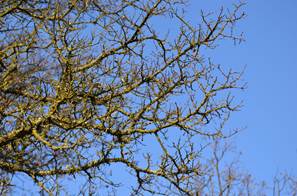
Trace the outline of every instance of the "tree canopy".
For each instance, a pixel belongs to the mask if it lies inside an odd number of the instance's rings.
[[[96,181],[117,189],[117,183],[108,175],[118,163],[126,168],[135,181],[131,190],[132,195],[146,192],[160,194],[183,194],[188,195],[199,194],[197,183],[207,173],[205,165],[200,156],[206,149],[211,141],[232,136],[238,131],[226,132],[223,128],[231,112],[239,109],[240,104],[231,93],[236,89],[244,89],[244,84],[241,80],[242,73],[216,63],[206,54],[206,50],[213,49],[223,40],[239,42],[243,40],[241,33],[236,33],[235,25],[246,15],[241,9],[244,4],[240,3],[229,9],[223,8],[212,13],[202,11],[199,19],[190,22],[183,16],[183,10],[187,5],[185,0],[96,0],[72,1],[56,0],[46,1],[34,0],[3,0],[0,5],[0,164],[2,178],[1,187],[9,187],[10,177],[21,173],[28,176],[44,191],[51,195],[58,194],[63,190],[63,183],[59,183],[65,176],[85,178],[92,188]],[[155,20],[174,22],[176,33],[161,31]]]

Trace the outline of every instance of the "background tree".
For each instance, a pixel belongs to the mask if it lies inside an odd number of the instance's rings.
[[[50,1],[4,0],[0,6],[0,119],[0,167],[4,174],[15,175],[22,173],[28,176],[44,191],[51,195],[66,191],[61,180],[67,176],[73,178],[86,178],[87,184],[81,188],[87,188],[90,194],[97,191],[94,186],[98,181],[111,187],[117,188],[116,182],[108,176],[110,170],[116,165],[120,164],[126,167],[135,178],[132,189],[133,195],[145,192],[163,194],[181,194],[192,195],[197,193],[197,178],[204,175],[206,170],[200,156],[206,149],[211,139],[225,138],[237,133],[223,131],[223,127],[231,112],[240,108],[231,93],[233,89],[244,89],[244,84],[240,81],[242,73],[227,69],[214,63],[206,54],[206,49],[214,49],[223,38],[238,42],[242,41],[241,34],[234,34],[234,25],[245,16],[241,9],[242,3],[235,5],[232,11],[222,9],[215,13],[201,13],[201,18],[196,22],[200,25],[188,23],[182,14],[186,2],[182,0],[169,1],[165,0],[124,0],[120,1],[110,0],[69,1],[59,0]],[[165,19],[174,22],[178,27],[177,33],[163,33],[153,22],[157,19]],[[159,150],[151,150],[157,146]]]
[[[274,195],[272,196],[288,195],[297,196],[297,177],[287,172],[278,172],[270,182],[264,181],[260,181],[244,169],[240,163],[240,157],[232,141],[232,138],[224,139],[220,139],[215,139],[210,146],[210,151],[204,159],[203,170],[203,175],[199,175],[197,178],[195,191],[196,195],[223,196],[237,195],[240,196],[259,196]]]

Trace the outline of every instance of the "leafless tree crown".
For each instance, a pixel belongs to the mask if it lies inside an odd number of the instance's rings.
[[[140,194],[146,192],[160,194],[177,194],[194,195],[197,188],[197,177],[204,175],[199,156],[206,146],[205,138],[222,138],[234,133],[225,133],[222,128],[231,111],[237,110],[239,106],[233,99],[232,89],[242,89],[241,72],[235,72],[215,63],[203,53],[207,50],[213,49],[225,38],[239,43],[242,39],[241,34],[235,34],[234,25],[245,15],[241,10],[242,2],[229,9],[221,9],[213,13],[201,13],[200,18],[189,23],[183,15],[184,0],[68,0],[2,0],[0,6],[0,168],[6,180],[0,180],[0,186],[8,186],[10,177],[21,173],[28,176],[44,191],[51,195],[58,194],[64,190],[59,180],[65,176],[85,178],[89,184],[89,192],[97,182],[116,188],[118,184],[108,176],[108,171],[117,165],[123,166],[135,179],[132,189],[132,194]],[[159,19],[163,21],[174,21],[176,33],[165,33],[160,26]]]

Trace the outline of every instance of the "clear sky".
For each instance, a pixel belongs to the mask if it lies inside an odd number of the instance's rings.
[[[237,29],[245,33],[246,42],[238,46],[226,45],[221,45],[217,50],[218,55],[214,57],[218,63],[236,65],[240,66],[247,65],[244,77],[248,84],[247,90],[241,94],[244,104],[242,111],[233,116],[231,120],[231,126],[238,127],[246,126],[248,128],[238,136],[236,140],[237,147],[243,154],[241,158],[244,167],[260,180],[271,180],[277,172],[284,171],[297,175],[297,57],[297,0],[248,0],[244,10],[247,14],[246,19],[242,21]],[[190,12],[194,15],[196,8],[202,5],[210,9],[234,2],[225,0],[219,1],[214,0],[204,1],[191,0]]]
[[[246,33],[247,42],[238,48],[238,52],[234,57],[247,64],[247,69],[245,77],[248,83],[248,88],[244,94],[245,106],[242,112],[237,116],[238,123],[245,123],[248,128],[241,136],[238,145],[243,152],[243,161],[253,174],[263,178],[271,177],[278,171],[286,170],[297,175],[297,57],[297,0],[273,0],[269,1],[259,0],[250,0],[246,8],[248,16],[242,24],[243,29]]]

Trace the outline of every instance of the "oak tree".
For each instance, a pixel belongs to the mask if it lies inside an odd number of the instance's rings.
[[[224,132],[224,125],[231,112],[240,108],[232,93],[236,89],[243,89],[245,84],[241,82],[241,73],[213,62],[206,51],[214,49],[223,39],[238,42],[244,40],[234,27],[245,15],[241,8],[243,3],[236,4],[230,9],[221,9],[212,13],[201,11],[200,18],[193,20],[187,20],[183,11],[187,4],[186,0],[70,0],[2,0],[0,6],[0,162],[1,178],[0,185],[5,193],[14,188],[12,177],[21,174],[27,176],[40,187],[40,191],[53,195],[67,191],[63,179],[68,178],[80,180],[85,179],[87,183],[81,189],[90,194],[103,189],[116,190],[118,186],[115,178],[108,175],[120,164],[135,180],[131,185],[131,194],[152,193],[170,195],[175,194],[194,195],[197,191],[197,179],[205,174],[203,163],[200,155],[208,147],[209,139],[227,138],[237,132]],[[176,25],[166,32],[158,20]]]

